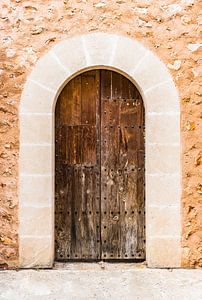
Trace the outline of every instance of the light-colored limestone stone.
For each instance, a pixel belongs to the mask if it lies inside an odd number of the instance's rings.
[[[162,238],[147,238],[146,253],[146,258],[148,266],[148,267],[152,268],[165,267],[169,268],[170,267],[180,267],[181,263],[180,258],[181,260],[181,254],[180,239],[172,238],[172,232],[170,232],[170,238],[169,236]]]
[[[148,220],[146,229],[147,233],[147,238],[153,238],[156,236],[164,236],[169,234],[173,236],[181,238],[180,237],[180,227],[181,221],[179,217],[180,213],[180,207],[176,206],[150,206],[148,205],[146,209],[146,216],[147,220]]]
[[[147,174],[164,173],[174,173],[179,172],[180,168],[180,147],[167,144],[168,145],[156,144],[146,144],[146,170]]]
[[[20,266],[23,268],[41,267],[45,268],[47,267],[51,267],[53,262],[53,258],[54,252],[53,253],[54,246],[53,239],[51,236],[29,237],[23,237],[21,234],[20,239],[20,249],[19,247],[20,255]]]
[[[20,133],[21,143],[27,143],[42,144],[47,143],[49,144],[51,142],[53,130],[52,125],[52,120],[53,116],[49,114],[22,114],[20,119],[21,123],[21,131]]]
[[[178,205],[181,194],[180,175],[179,173],[178,175],[164,174],[152,175],[146,174],[146,197],[148,200],[147,202],[151,205]]]
[[[144,100],[147,106],[147,111],[148,113],[152,112],[156,112],[158,113],[162,112],[164,113],[175,112],[179,112],[179,104],[178,93],[173,81],[169,80],[168,82],[165,82],[145,91]]]
[[[28,206],[24,207],[21,206],[20,211],[20,233],[22,236],[29,235],[38,236],[43,235],[41,236],[49,235],[53,228],[53,217],[52,206],[46,207],[37,207],[33,206],[29,207]]]
[[[34,69],[30,75],[29,79],[38,82],[46,87],[57,91],[65,80],[66,80],[69,75],[69,70],[65,70],[51,54],[52,53],[48,53],[42,57],[37,63]]]
[[[94,33],[92,34],[87,34],[86,36],[82,37],[83,41],[84,50],[86,55],[86,58],[88,66],[108,66],[109,68],[111,57],[115,44],[117,41],[117,36],[112,34],[98,33]]]
[[[51,51],[56,55],[63,66],[72,74],[87,67],[86,57],[85,52],[83,48],[83,42],[81,36],[73,38],[61,42],[59,43],[54,47],[53,47]]]
[[[53,100],[55,92],[54,90],[48,89],[47,90],[45,86],[42,86],[33,81],[28,80],[25,85],[24,88],[21,100],[20,107],[20,113],[52,113],[54,108],[53,105]]]
[[[164,64],[152,53],[150,52],[140,64],[133,70],[131,70],[131,75],[135,80],[141,88],[142,91],[144,92],[148,89],[155,85],[160,83],[161,82],[168,81],[171,79],[168,71]]]
[[[21,206],[33,206],[31,205],[38,206],[51,206],[53,205],[54,193],[53,182],[53,178],[51,175],[43,176],[29,176],[27,175],[23,176],[23,174],[20,178],[20,182],[19,184],[20,188],[20,192]]]
[[[23,174],[44,174],[42,175],[51,174],[53,171],[53,159],[52,155],[53,147],[49,145],[23,144],[25,145],[21,145],[20,160],[20,172]]]
[[[136,69],[135,68],[142,60],[149,51],[138,42],[136,41],[131,40],[127,38],[119,38],[117,41],[116,50],[112,58],[112,65],[118,69],[122,70],[127,73],[125,74],[130,74],[132,70]]]
[[[153,113],[155,114],[147,114],[146,119],[146,125],[147,129],[146,134],[146,139],[147,143],[160,143],[171,144],[173,143],[180,144],[180,121],[179,114],[159,114]]]

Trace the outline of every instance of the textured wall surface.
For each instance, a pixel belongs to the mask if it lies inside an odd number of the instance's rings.
[[[75,35],[99,31],[118,33],[138,40],[157,55],[169,68],[180,94],[181,108],[182,163],[182,265],[189,267],[202,266],[202,250],[199,219],[202,189],[202,184],[200,176],[202,165],[201,139],[202,133],[201,119],[202,115],[200,76],[201,70],[199,58],[200,45],[199,40],[200,32],[199,7],[199,1],[195,0],[165,0],[160,1],[154,0],[136,1],[130,0],[108,0],[104,1],[82,0],[65,1],[51,0],[26,1],[22,0],[1,0],[0,7],[0,74],[1,78],[0,89],[0,202],[0,267],[18,267],[18,172],[19,136],[18,111],[22,89],[28,75],[33,68],[38,58],[42,56],[53,45],[62,40]]]

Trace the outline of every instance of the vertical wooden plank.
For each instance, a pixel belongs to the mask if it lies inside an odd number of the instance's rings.
[[[122,80],[123,76],[120,74],[115,72],[111,72],[112,74],[112,79],[111,92],[112,90],[111,95],[112,95],[111,99],[115,100],[122,99]]]
[[[71,227],[72,223],[71,222],[71,211],[69,208],[71,203],[70,202],[72,195],[73,187],[72,189],[73,182],[73,178],[72,174],[73,172],[73,168],[66,168],[65,164],[60,163],[60,168],[57,172],[56,180],[56,184],[55,191],[56,189],[55,206],[55,256],[56,260],[63,260],[70,257],[71,233],[72,228]],[[68,213],[68,218],[66,217]],[[62,245],[60,244],[62,240]]]
[[[64,125],[64,124],[69,125],[76,125],[80,124],[81,120],[81,76],[77,76],[77,77],[71,80],[64,88],[61,93],[59,97],[59,103],[56,104],[59,108],[59,115],[57,115],[58,120],[55,122],[59,122]]]
[[[119,101],[115,100],[108,100],[102,99],[102,114],[103,126],[108,126],[109,129],[110,127],[111,126],[118,125],[119,123]]]
[[[56,150],[58,157],[56,155],[56,257],[57,260],[83,260],[100,259],[100,159],[99,138],[100,132],[99,109],[99,71],[91,71],[76,77],[66,86],[59,97],[56,107],[56,128],[60,128],[56,131]]]
[[[120,233],[120,227],[116,225],[119,220],[119,216],[116,215],[120,210],[119,202],[118,185],[118,176],[117,172],[118,158],[117,145],[118,147],[118,129],[113,126],[113,127],[105,125],[101,129],[102,134],[101,139],[101,199],[101,222],[102,230],[101,228],[102,240],[102,258],[106,259],[116,257],[118,254],[119,249]]]
[[[81,156],[82,164],[86,166],[92,166],[96,165],[97,160],[96,145],[97,141],[96,134],[96,126],[83,126],[82,135],[82,151]]]
[[[81,225],[81,232],[85,232],[85,236],[82,235],[81,240],[85,238],[84,246],[82,246],[83,258],[88,259],[100,259],[100,212],[99,214],[100,206],[100,153],[99,140],[100,132],[99,109],[100,111],[99,102],[99,95],[100,91],[99,78],[99,71],[90,71],[92,72],[87,72],[82,75],[82,126],[83,130],[82,145],[82,180],[81,184],[82,188],[82,202],[84,219]]]
[[[96,125],[96,103],[97,91],[95,87],[96,83],[95,82],[96,71],[88,71],[90,72],[83,73],[81,76],[81,99],[82,97],[81,106],[81,124],[92,124]]]
[[[101,71],[101,92],[101,189],[102,193],[101,198],[101,223],[102,227],[101,231],[102,241],[102,259],[111,259],[119,257],[120,226],[116,225],[120,222],[120,216],[118,213],[120,210],[118,187],[118,177],[117,170],[119,154],[118,148],[119,144],[118,135],[119,113],[119,102],[117,101],[119,86],[119,74],[114,79],[112,71]],[[110,91],[110,95],[103,90],[106,88],[103,85],[110,76],[110,85],[107,86],[107,90]],[[108,94],[108,99],[104,96]],[[113,90],[113,84],[115,87]]]
[[[138,121],[139,115],[139,107],[138,103],[136,99],[123,99],[119,101],[120,103],[120,125],[125,126],[137,126],[139,119]]]
[[[81,155],[82,157],[81,148],[82,130],[81,126],[76,125],[74,126],[69,126],[65,125],[61,127],[61,144],[59,148],[60,148],[62,161],[68,165],[77,165],[81,164]]]
[[[111,99],[112,97],[112,72],[107,70],[102,70],[100,76],[100,83],[101,81],[100,89],[100,93],[101,99]]]
[[[142,117],[144,114],[144,108],[139,93],[129,80],[118,74],[111,72],[111,96],[108,100],[102,97],[105,93],[101,93],[101,188],[102,192],[101,203],[102,229],[101,231],[102,241],[102,259],[136,259],[145,258],[144,229],[144,158],[139,154],[144,152],[144,139],[143,135],[144,125],[144,120]],[[101,77],[105,82],[104,76],[108,74],[106,70]],[[101,90],[104,89],[101,80]]]

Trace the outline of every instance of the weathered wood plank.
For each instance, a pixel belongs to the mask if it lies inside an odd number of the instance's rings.
[[[56,157],[56,260],[67,260],[69,259],[78,260],[100,259],[100,163],[99,138],[100,132],[99,125],[99,71],[91,71],[83,74],[73,79],[63,90],[58,100],[56,107],[56,129],[56,153],[59,153]]]
[[[112,72],[111,72],[107,70],[102,70],[100,76],[100,80],[101,84],[100,87],[101,93],[100,91],[101,99],[111,99],[112,92],[111,87],[112,76]]]
[[[144,242],[145,238],[144,227],[144,157],[139,154],[144,152],[144,138],[143,134],[144,130],[144,107],[140,95],[130,81],[118,74],[109,71],[101,71],[101,91],[103,90],[102,83],[106,81],[104,77],[111,78],[111,95],[107,101],[104,91],[101,94],[101,188],[102,192],[101,201],[101,211],[102,227],[101,231],[102,243],[102,259],[136,259],[145,257],[145,246]],[[107,72],[111,73],[110,76]]]
[[[59,112],[58,110],[56,111],[59,113],[59,117],[57,113],[57,117],[59,119],[55,122],[59,122],[64,125],[64,124],[69,125],[79,125],[81,122],[81,76],[77,76],[77,77],[70,81],[64,88],[61,93],[59,97],[59,101],[57,101],[57,105],[59,108]]]
[[[98,85],[96,88],[96,72],[100,72],[98,71],[88,71],[90,72],[83,73],[81,76],[81,99],[82,97],[81,106],[81,124],[96,124],[96,104],[97,106],[96,100],[98,96],[97,91]]]

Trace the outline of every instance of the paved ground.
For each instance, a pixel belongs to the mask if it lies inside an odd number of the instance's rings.
[[[202,299],[202,270],[185,270],[181,269],[177,270],[148,269],[141,265],[137,266],[130,265],[104,264],[81,264],[77,265],[72,264],[68,265],[59,265],[53,270],[32,270],[10,271],[0,271],[0,300],[56,300],[77,300],[84,299],[89,300],[93,299],[106,300],[133,300],[137,299],[160,300],[166,299],[181,300],[197,300]]]

